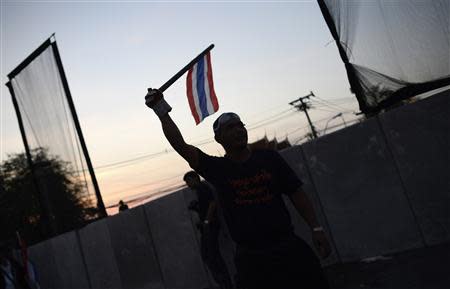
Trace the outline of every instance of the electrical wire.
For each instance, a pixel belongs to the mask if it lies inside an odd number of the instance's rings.
[[[143,184],[135,186],[122,189],[119,191],[115,191],[111,193],[107,194],[110,195],[115,195],[121,192],[126,191],[137,189],[143,187],[154,185],[159,183],[171,180],[177,178],[179,178],[184,175],[184,173],[180,173],[182,174],[179,174],[169,177],[148,183]]]
[[[185,174],[183,173],[179,174],[156,181],[135,186],[122,189],[122,191],[127,191],[137,189],[143,187],[154,185],[160,183],[177,178],[181,178],[180,177]],[[295,129],[288,132],[287,134],[290,135],[301,130],[305,129],[309,127],[309,125],[306,125],[299,128],[295,128]],[[174,187],[174,183],[166,186],[162,187],[163,192],[170,191]],[[162,188],[160,188],[157,193],[150,193],[143,199],[147,198],[160,194]],[[326,117],[313,122],[313,124],[317,124],[329,119],[329,117]],[[307,134],[293,143],[298,144],[302,140],[308,137],[308,134]],[[328,128],[332,129],[339,126],[342,126],[343,124],[332,126]],[[146,192],[142,192],[132,195],[134,196],[139,196]],[[357,120],[350,121],[346,124],[351,124],[359,120],[355,119]],[[120,192],[120,191],[116,191],[108,195],[114,195]],[[117,205],[111,205],[106,208],[115,207]],[[178,187],[180,188],[185,185]],[[175,183],[178,184],[179,182]],[[129,202],[132,200],[128,201]]]
[[[96,170],[100,170],[104,171],[110,169],[115,169],[124,167],[135,164],[135,163],[149,159],[151,159],[167,154],[175,152],[175,149],[166,149],[166,150],[154,153],[144,155],[130,159],[120,161],[102,165],[95,167]],[[260,127],[268,123],[272,123],[281,120],[286,117],[290,116],[292,115],[283,115],[290,111],[295,112],[292,108],[288,109],[278,113],[267,118],[250,125],[247,130],[250,131]],[[204,139],[194,143],[192,145],[196,146],[200,146],[215,142],[214,138],[213,137]]]
[[[326,100],[320,97],[316,96],[316,97],[312,99],[312,100],[320,103],[331,108],[339,109],[341,111],[348,111],[350,110],[328,100]]]
[[[143,192],[130,196],[126,199],[124,199],[125,202],[130,203],[142,202],[147,199],[156,197],[156,196],[165,194],[179,190],[187,186],[185,184],[184,182],[180,182],[173,184],[170,186],[165,187],[161,189],[156,192]],[[107,206],[105,207],[109,209],[111,208],[118,207],[118,204],[115,202],[114,204]]]

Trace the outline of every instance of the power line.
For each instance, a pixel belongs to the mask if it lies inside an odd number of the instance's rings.
[[[140,161],[153,158],[158,157],[164,154],[169,154],[175,151],[172,149],[146,155],[123,161],[117,162],[99,167],[96,169],[115,169],[133,164]],[[275,122],[284,119],[293,115],[295,111],[291,108],[287,109],[289,110],[285,110],[255,123],[247,131],[253,130],[270,122]],[[177,175],[166,178],[152,182],[139,185],[123,189],[122,191],[126,191],[135,189],[156,184],[182,176],[184,174],[177,174]],[[214,141],[213,137],[208,139],[205,139],[194,145],[201,145],[209,143]],[[288,135],[305,128],[309,125],[303,127],[294,129],[293,131],[288,132]],[[329,118],[323,118],[314,122],[315,123],[319,123]],[[120,192],[117,191],[110,194],[116,194]],[[285,114],[290,111],[293,113],[285,115]]]
[[[127,188],[120,190],[123,191],[132,190],[138,188],[152,185],[169,180],[175,178],[180,177],[185,173],[181,174],[180,174],[163,179],[149,183],[144,184]],[[291,115],[282,115],[289,111],[293,112],[291,107],[290,109],[284,111],[270,117],[262,121],[269,122],[267,121],[274,122],[283,119]],[[148,155],[132,159],[131,161],[135,161],[139,160],[153,156],[155,157],[159,156],[162,152],[158,153],[155,153]],[[248,130],[251,130],[255,129],[265,124],[261,121],[259,121],[257,126],[253,127]],[[124,164],[125,161],[120,161],[122,162],[117,162],[123,165],[119,167],[121,167],[130,164]],[[301,127],[303,128],[297,128],[294,130],[299,130],[304,128],[306,127]],[[118,191],[114,192],[110,194],[116,194],[120,192]],[[316,121],[320,122],[326,119],[326,118]],[[204,140],[204,142],[211,142],[208,140]],[[164,153],[168,153],[166,150]],[[107,166],[103,166],[104,169]],[[292,133],[292,130],[291,132],[288,133]],[[116,168],[118,167],[113,167]]]
[[[125,164],[129,165],[128,164],[142,160],[159,156],[166,153],[168,153],[172,150],[167,150],[159,152],[149,154],[134,158],[121,161],[108,164],[96,167],[96,169],[100,170],[117,166],[121,167],[123,167],[119,165]]]
[[[116,191],[108,194],[110,195],[114,195],[123,191],[133,190],[139,188],[147,186],[155,185],[156,184],[170,180],[177,178],[179,178],[185,174],[183,173],[173,176],[169,177],[155,181],[139,185],[122,189],[120,191]]]
[[[317,99],[314,100],[326,106],[327,106],[331,108],[339,109],[339,111],[349,111],[349,109],[341,106],[330,101],[324,99],[320,97],[316,96]]]
[[[313,108],[322,108],[324,107],[333,110],[335,112],[339,112],[343,110],[340,108],[335,107],[323,102],[316,99],[315,101],[314,99],[314,103],[312,107]]]
[[[145,193],[145,191],[133,195],[130,197],[139,196],[138,198],[144,200],[147,198],[161,194],[175,189],[184,187],[184,183],[178,181],[169,185],[165,186],[161,188],[155,193],[149,193],[143,196],[140,196]],[[183,173],[179,174],[169,177],[156,181],[135,186],[122,189],[121,191],[125,191],[131,190],[164,182],[172,179],[179,178],[184,175],[184,171]],[[307,125],[302,127],[293,129],[287,133],[289,135],[306,128],[310,125]],[[326,117],[313,122],[317,124],[329,119],[329,117]],[[303,139],[307,138],[307,135],[305,135],[293,143],[297,144]],[[329,127],[331,129],[341,126],[343,125],[341,124]],[[130,199],[132,200],[127,200],[127,202],[140,201],[137,199]],[[350,124],[358,121],[357,119],[349,122]],[[113,195],[119,193],[120,191],[117,191],[110,194]],[[115,205],[111,205],[107,207],[110,208],[117,206]]]
[[[326,101],[333,102],[344,102],[355,101],[355,97],[344,97],[340,98],[335,98],[329,99]]]
[[[295,145],[296,143],[296,145],[301,141],[307,138],[308,136],[308,134],[306,134],[304,135],[294,142]]]
[[[308,125],[298,128],[295,129],[287,133],[288,135],[300,130],[303,129],[307,128],[310,125]],[[317,124],[326,120],[330,118],[328,117],[324,117],[326,118],[323,118],[313,122],[315,124]]]
[[[297,144],[301,141],[308,137],[308,134],[306,134],[295,141],[292,143]],[[338,127],[344,126],[344,124],[335,124],[337,125],[330,126],[329,129],[332,129]],[[359,121],[359,119],[356,119],[352,120],[348,122],[347,121],[347,125],[355,123]]]
[[[262,123],[273,121],[274,121],[274,118],[277,118],[282,115],[287,113],[288,112],[293,112],[293,110],[294,109],[290,108],[288,109],[276,114],[269,117],[256,122],[249,125],[248,124],[248,129],[252,127],[255,127],[261,124]]]
[[[355,123],[359,121],[359,119],[353,119],[355,120],[351,120],[346,123],[346,125],[340,123],[332,126],[328,127],[328,129],[331,129],[342,126],[347,126],[347,125]]]
[[[111,163],[96,167],[94,168],[100,170],[115,169],[125,167],[136,163],[144,160],[151,159],[167,154],[175,152],[175,150],[171,148],[172,149],[167,149],[163,151],[152,153],[129,159]],[[269,117],[259,121],[253,124],[249,125],[248,131],[250,131],[260,127],[264,125],[278,121],[290,115],[283,115],[287,112],[292,111],[292,107],[287,110],[285,110]],[[215,142],[213,137],[210,138],[204,139],[192,144],[192,145],[196,146],[200,146]]]
[[[144,200],[149,198],[154,197],[175,191],[183,188],[186,186],[183,182],[179,182],[163,188],[159,190],[156,192],[143,192],[133,195],[127,199],[123,199],[127,202],[130,203],[145,201]],[[118,206],[118,204],[113,204],[106,207],[107,208],[113,208]]]
[[[248,130],[248,126],[251,126],[249,127],[256,125],[260,123],[276,117],[293,109],[291,108],[282,111],[270,116],[259,120],[255,122],[250,124],[247,126],[247,130]],[[215,141],[214,140],[214,138],[209,137],[198,141],[195,141],[197,142],[192,144],[194,145],[198,145],[198,143],[209,142]],[[263,113],[268,112],[269,110],[267,110],[258,114],[260,115]],[[256,114],[249,117],[251,118],[256,115]],[[282,106],[278,106],[277,108],[278,108]],[[273,111],[273,109],[270,110],[270,111]]]
[[[335,110],[331,110],[327,109],[319,108],[312,106],[311,109],[314,110],[322,111],[327,112],[334,113],[339,112],[341,111]]]
[[[251,131],[260,127],[263,126],[279,121],[291,116],[293,116],[295,113],[295,111],[291,111],[293,112],[287,115],[278,117],[278,118],[267,120],[258,124],[259,125],[253,125],[248,127],[247,131]]]

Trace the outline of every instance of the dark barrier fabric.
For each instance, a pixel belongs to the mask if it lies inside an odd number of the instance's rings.
[[[11,79],[11,83],[22,114],[27,141],[31,151],[39,149],[44,149],[49,156],[53,156],[67,163],[72,176],[82,181],[84,186],[83,191],[86,197],[89,198],[91,189],[89,182],[89,178],[85,173],[86,166],[84,157],[80,154],[79,143],[74,126],[72,117],[67,103],[65,94],[53,51],[50,45],[33,61],[18,74]]]
[[[336,41],[341,57],[345,64],[352,89],[359,101],[361,110],[366,112],[375,111],[390,106],[403,99],[450,84],[450,2],[446,0],[420,1],[384,1],[378,0],[368,1],[324,0],[317,0],[332,34]]]
[[[45,42],[15,69],[8,76],[10,80],[7,85],[12,95],[19,121],[31,172],[36,182],[34,185],[40,198],[40,203],[44,217],[44,222],[51,219],[49,231],[53,234],[71,230],[84,224],[87,219],[104,215],[104,208],[95,179],[92,168],[73,104],[56,43],[49,39]]]

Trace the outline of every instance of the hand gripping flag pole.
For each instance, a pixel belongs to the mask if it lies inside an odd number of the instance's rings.
[[[203,119],[217,111],[219,107],[216,95],[214,89],[212,74],[210,51],[214,48],[214,44],[212,44],[191,61],[176,74],[160,87],[159,89],[162,93],[177,80],[188,70],[187,83],[187,92],[189,105],[193,116],[198,125]]]

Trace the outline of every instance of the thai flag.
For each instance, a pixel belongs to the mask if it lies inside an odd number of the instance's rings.
[[[216,112],[219,107],[216,95],[214,89],[212,73],[210,52],[207,52],[204,56],[200,58],[198,62],[192,66],[187,75],[187,92],[188,100],[192,114],[197,125],[206,117]]]

